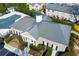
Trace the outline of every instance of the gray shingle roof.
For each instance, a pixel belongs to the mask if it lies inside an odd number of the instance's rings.
[[[46,39],[57,42],[61,44],[68,45],[70,36],[70,33],[71,27],[66,25],[58,24],[51,22],[50,23],[51,19],[49,17],[45,16],[44,15],[42,19],[43,21],[39,23],[36,23],[34,18],[28,17],[27,16],[25,17],[12,25],[13,28],[20,30],[24,32],[28,31],[35,39],[38,39],[40,37],[46,38]]]
[[[29,3],[29,6],[30,4],[33,8],[35,5],[35,4],[42,5],[42,3]]]
[[[46,5],[48,6],[46,8],[50,10],[56,11],[63,12],[71,14],[73,14],[74,11],[76,15],[79,15],[78,11],[79,13],[79,7],[77,8],[75,8],[65,4],[63,5],[58,4],[54,3],[50,3]]]
[[[39,27],[39,33],[41,37],[49,39],[49,40],[57,42],[63,44],[68,45],[69,41],[70,33],[71,27],[69,26],[58,24],[54,23],[42,22]]]
[[[22,20],[20,20],[17,22],[16,22],[10,26],[17,29],[18,29],[24,32],[29,30],[30,28],[30,26],[31,28],[33,24],[35,20],[35,19],[29,16],[25,16],[26,17],[22,18]]]

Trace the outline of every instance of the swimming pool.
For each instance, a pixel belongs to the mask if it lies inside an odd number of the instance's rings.
[[[22,16],[15,14],[9,17],[4,19],[0,19],[0,29],[5,29],[10,28],[10,24],[11,26],[15,21],[16,20]]]

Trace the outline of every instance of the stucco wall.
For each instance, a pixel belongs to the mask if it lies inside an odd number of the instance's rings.
[[[40,37],[37,42],[39,45],[41,43],[42,44],[44,40],[46,46],[47,42],[49,44],[47,45],[51,47],[52,43],[54,47],[57,46],[58,46],[57,52],[58,51],[65,51],[66,46],[62,44],[54,42],[44,38]]]
[[[66,18],[68,20],[74,16],[71,14],[66,13],[57,11],[54,11],[46,9],[46,15],[53,16],[53,15],[58,16],[60,17],[58,18]]]

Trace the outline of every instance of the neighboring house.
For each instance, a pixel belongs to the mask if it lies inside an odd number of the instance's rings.
[[[42,15],[38,13],[36,16],[36,19],[29,16],[26,16],[21,19],[17,22],[15,22],[15,23],[11,25],[11,29],[14,30],[11,32],[18,34],[22,36],[23,40],[28,42],[30,45],[31,43],[37,46],[38,44],[42,44],[45,43],[43,44],[50,46],[48,47],[53,47],[53,50],[59,51],[63,51],[61,52],[65,51],[65,50],[69,43],[70,35],[71,27],[67,25],[59,24],[51,22],[51,19],[47,16],[42,16]]]
[[[29,4],[29,9],[32,10],[33,9],[37,11],[42,9],[43,5],[43,3],[29,3],[28,6]]]
[[[53,16],[54,15],[59,17],[60,18],[64,18],[71,21],[72,22],[77,22],[75,21],[79,20],[79,12],[78,14],[79,10],[79,9],[78,5],[77,7],[68,5],[69,4],[59,4],[53,3],[49,3],[48,5],[47,3],[46,11],[46,15]]]

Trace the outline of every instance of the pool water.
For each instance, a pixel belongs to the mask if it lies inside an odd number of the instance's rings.
[[[9,17],[4,19],[0,19],[0,29],[3,29],[10,28],[10,24],[11,26],[15,21],[16,20],[22,16],[18,15],[14,14],[16,15],[13,15]]]

